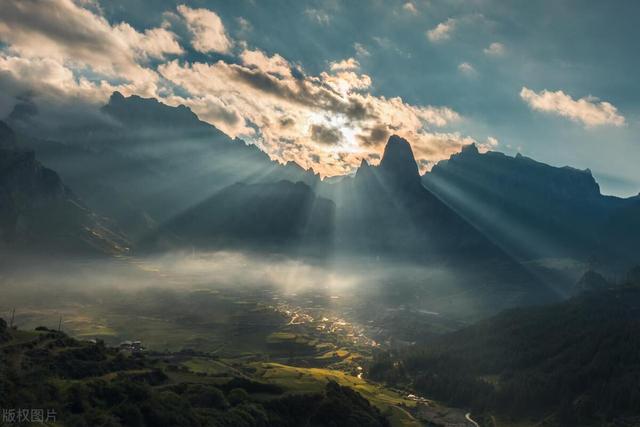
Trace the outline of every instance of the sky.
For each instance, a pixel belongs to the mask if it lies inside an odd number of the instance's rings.
[[[611,2],[580,0],[503,1],[497,0],[319,0],[315,1],[203,0],[1,0],[0,5],[0,118],[9,115],[17,103],[36,104],[42,123],[59,123],[99,109],[114,91],[156,98],[170,105],[187,105],[201,118],[230,135],[258,145],[277,161],[293,160],[328,177],[352,172],[364,160],[377,164],[388,136],[395,133],[410,140],[422,173],[468,144],[513,155],[517,152],[552,165],[591,169],[605,194],[634,195],[640,191],[640,84],[639,25],[640,3],[632,0]]]

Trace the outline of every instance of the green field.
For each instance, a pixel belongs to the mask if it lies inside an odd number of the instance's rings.
[[[347,386],[357,391],[390,418],[394,426],[416,427],[421,425],[406,409],[415,407],[416,403],[395,392],[378,385],[337,370],[317,368],[306,368],[290,366],[277,363],[254,362],[249,365],[255,369],[255,378],[278,385],[290,392],[321,392],[329,380],[334,381],[343,386]]]

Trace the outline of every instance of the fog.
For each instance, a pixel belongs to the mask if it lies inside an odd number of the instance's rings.
[[[97,338],[113,344],[125,339],[140,339],[159,349],[177,349],[187,346],[209,349],[229,340],[229,336],[240,324],[256,325],[255,312],[261,312],[273,321],[268,313],[286,310],[305,310],[335,316],[363,325],[379,324],[378,331],[393,331],[408,324],[423,331],[433,327],[449,330],[522,302],[527,297],[524,293],[485,282],[479,272],[451,271],[441,266],[430,266],[386,261],[379,258],[347,257],[320,260],[241,252],[219,251],[215,252],[174,252],[148,257],[121,257],[108,259],[28,257],[5,258],[0,267],[0,316],[8,320],[15,308],[15,325],[29,330],[41,325],[53,328],[60,327],[71,335],[81,338]]]

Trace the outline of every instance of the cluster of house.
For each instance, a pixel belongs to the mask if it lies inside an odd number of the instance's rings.
[[[146,350],[143,346],[141,341],[124,341],[120,343],[118,347],[120,351],[134,353],[140,353]]]

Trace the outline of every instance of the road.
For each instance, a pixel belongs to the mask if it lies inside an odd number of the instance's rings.
[[[476,427],[480,427],[478,423],[474,421],[471,417],[471,413],[466,413],[465,416],[466,419],[470,422]]]

